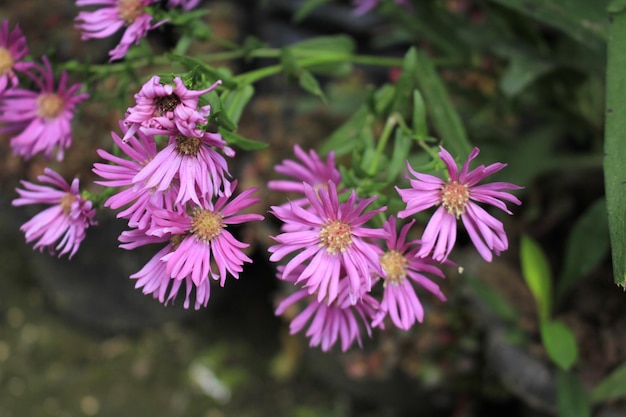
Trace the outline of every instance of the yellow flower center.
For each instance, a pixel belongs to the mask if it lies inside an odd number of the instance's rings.
[[[62,112],[64,108],[65,101],[58,95],[54,93],[45,93],[40,95],[37,99],[37,104],[38,108],[37,113],[39,117],[47,119],[53,119],[59,116]]]
[[[224,225],[222,215],[208,210],[196,210],[193,216],[191,233],[195,235],[197,239],[201,240],[206,243],[208,243],[222,232]]]
[[[387,252],[381,256],[380,263],[387,275],[385,285],[389,282],[396,284],[400,284],[406,276],[408,262],[405,256],[398,251],[392,250]]]
[[[8,49],[4,48],[5,47],[0,47],[0,75],[3,75],[8,73],[11,69],[14,63],[14,61],[12,56]]]
[[[175,148],[178,153],[182,155],[193,156],[197,156],[200,148],[201,142],[199,138],[182,136],[183,135],[179,135],[176,139],[176,143]]]
[[[118,11],[120,18],[124,20],[128,26],[129,25],[132,24],[136,18],[140,15],[144,13],[144,7],[141,2],[141,0],[119,0],[118,5]]]
[[[338,252],[344,252],[352,243],[351,227],[347,224],[339,220],[334,220],[325,225],[321,230],[319,236],[320,242],[320,246],[326,247],[328,253],[335,254]]]
[[[449,214],[455,215],[457,219],[463,214],[465,213],[470,194],[467,185],[458,183],[456,180],[443,185],[441,191],[441,200],[443,206]]]
[[[60,204],[62,210],[65,214],[69,215],[71,211],[73,202],[77,199],[75,195],[69,193],[64,195],[61,199]]]

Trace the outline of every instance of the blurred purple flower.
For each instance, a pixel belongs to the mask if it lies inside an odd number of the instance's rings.
[[[54,76],[50,63],[45,56],[43,61],[46,67],[35,65],[31,68],[37,70],[39,77],[28,70],[27,74],[39,88],[39,92],[16,88],[7,91],[0,102],[0,121],[6,124],[0,128],[0,133],[22,130],[19,134],[11,139],[11,143],[14,153],[28,159],[42,151],[48,158],[57,149],[57,160],[63,160],[64,150],[70,146],[72,141],[71,130],[71,124],[76,106],[90,96],[85,93],[77,93],[81,86],[80,82],[68,88],[67,83],[67,72],[62,70],[57,91],[55,91]]]
[[[166,22],[162,21],[152,24],[152,16],[145,11],[146,7],[157,2],[159,0],[76,0],[76,6],[104,6],[93,12],[80,11],[76,18],[76,28],[82,31],[81,40],[109,37],[121,28],[127,26],[118,45],[113,50],[109,51],[110,60],[122,59],[127,53],[132,44],[138,44],[148,31]]]
[[[416,255],[419,247],[419,240],[406,242],[407,235],[414,222],[414,220],[403,226],[399,235],[396,230],[396,217],[390,217],[384,225],[384,229],[388,231],[389,236],[386,240],[386,251],[381,255],[380,260],[383,272],[382,276],[384,288],[383,298],[378,311],[372,323],[374,327],[381,325],[385,317],[389,316],[394,324],[400,329],[407,330],[417,321],[422,323],[424,314],[424,309],[416,293],[414,286],[416,284],[430,292],[443,301],[447,300],[437,285],[422,273],[429,273],[443,278],[444,274],[439,268],[431,264],[427,258],[421,258]]]
[[[493,259],[492,251],[497,255],[508,248],[508,241],[503,224],[480,207],[476,202],[490,204],[512,215],[502,200],[520,205],[521,201],[505,190],[517,190],[523,188],[511,183],[499,182],[477,185],[480,181],[504,168],[507,164],[495,163],[488,166],[481,165],[469,172],[469,164],[479,153],[479,148],[474,148],[459,173],[457,165],[450,153],[441,147],[439,156],[446,165],[449,177],[447,182],[437,177],[415,172],[407,162],[408,171],[417,179],[410,179],[411,189],[402,189],[396,188],[402,199],[407,204],[406,208],[398,213],[398,217],[404,218],[439,204],[439,206],[429,221],[421,239],[422,245],[416,256],[424,257],[433,252],[433,258],[440,262],[446,260],[453,248],[456,240],[457,226],[457,219],[461,219],[473,243],[482,257],[489,262]]]
[[[377,249],[375,245],[364,240],[370,238],[386,238],[386,232],[382,229],[371,229],[364,226],[373,216],[385,210],[385,207],[362,213],[375,197],[357,201],[356,192],[352,192],[344,203],[339,202],[335,183],[329,180],[327,187],[315,190],[310,184],[304,184],[304,192],[311,204],[311,208],[305,209],[295,204],[284,206],[273,206],[271,211],[281,221],[294,226],[292,230],[280,234],[274,238],[279,244],[270,247],[271,261],[276,262],[293,252],[299,252],[285,265],[285,274],[290,275],[298,265],[308,263],[297,278],[297,283],[303,283],[309,294],[317,293],[317,301],[330,304],[338,297],[340,285],[340,276],[346,272],[349,283],[352,304],[357,303],[358,295],[371,289],[371,274],[379,269]]]
[[[330,152],[326,158],[324,163],[315,150],[309,150],[308,155],[300,146],[294,145],[294,153],[301,163],[290,160],[284,160],[282,163],[275,166],[275,172],[294,178],[291,180],[273,180],[268,182],[268,188],[283,193],[295,193],[304,195],[304,188],[303,183],[309,184],[315,189],[322,187],[326,187],[329,180],[338,185],[341,181],[341,175],[335,164],[335,157],[334,152]],[[304,205],[309,201],[305,198],[292,201],[293,204]]]
[[[124,122],[131,127],[123,139],[133,134],[139,129],[149,134],[175,134],[180,133],[186,136],[199,136],[205,133],[196,126],[207,123],[207,118],[210,113],[210,106],[208,105],[198,108],[199,97],[215,89],[221,84],[219,80],[209,87],[202,90],[188,90],[180,77],[173,78],[174,86],[170,84],[161,84],[160,76],[154,76],[146,82],[135,96],[136,105],[128,108]]]
[[[355,8],[353,12],[357,15],[362,15],[369,12],[375,8],[379,4],[380,0],[353,0],[353,5],[354,3]],[[410,8],[410,5],[407,0],[393,0],[396,4],[404,6],[406,8]]]
[[[199,287],[209,275],[214,279],[220,279],[220,285],[223,287],[228,273],[238,279],[244,262],[252,262],[241,249],[248,247],[249,245],[239,241],[226,229],[230,225],[263,220],[262,215],[252,213],[236,214],[239,212],[259,202],[260,198],[252,197],[257,188],[252,188],[244,191],[229,201],[229,197],[224,196],[218,197],[214,203],[209,200],[203,200],[202,204],[189,210],[181,210],[177,212],[160,209],[153,210],[154,226],[148,230],[148,234],[161,237],[170,234],[184,235],[182,239],[177,245],[176,249],[161,258],[167,265],[166,272],[173,278],[181,280],[190,275],[194,284]],[[237,184],[236,180],[232,185],[234,190]]]
[[[47,167],[43,174],[37,177],[39,181],[53,186],[40,185],[25,181],[20,181],[24,189],[16,188],[20,197],[12,201],[12,205],[19,206],[34,204],[46,204],[51,206],[38,214],[19,228],[25,233],[27,243],[36,241],[34,248],[42,251],[45,247],[52,253],[59,251],[59,256],[69,253],[69,259],[75,254],[86,235],[85,231],[89,226],[98,224],[94,221],[95,212],[90,201],[81,197],[79,193],[79,179],[74,179],[70,185],[57,173]]]
[[[197,7],[200,2],[200,0],[168,0],[167,6],[171,8],[176,7],[181,7],[184,11],[188,11],[193,9],[193,8]]]
[[[337,297],[332,303],[328,304],[315,299],[309,296],[309,290],[301,289],[284,299],[278,306],[275,312],[276,315],[281,315],[292,305],[305,298],[310,303],[290,322],[290,334],[295,334],[300,332],[308,325],[305,335],[310,338],[310,347],[321,346],[322,351],[329,351],[337,341],[341,340],[341,348],[344,352],[350,348],[355,341],[362,347],[360,320],[367,333],[371,337],[370,321],[378,309],[378,303],[370,294],[360,293],[356,298],[356,302],[352,301],[348,278],[340,280]]]
[[[21,61],[29,52],[25,37],[17,24],[10,33],[8,19],[3,19],[0,25],[0,97],[7,90],[18,85],[18,79],[15,71],[24,72],[34,65],[30,62]]]

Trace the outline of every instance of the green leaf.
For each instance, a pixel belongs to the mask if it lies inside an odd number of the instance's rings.
[[[595,50],[602,50],[607,37],[606,12],[607,0],[491,0],[497,3],[515,10],[520,13],[531,17],[547,25],[561,30],[577,41]]]
[[[299,78],[299,83],[301,87],[310,93],[320,98],[323,102],[327,101],[325,96],[316,78],[312,75],[310,71],[306,70],[301,70]]]
[[[245,107],[253,96],[254,94],[254,89],[252,85],[245,85],[245,86],[232,90],[224,92],[221,97],[222,105],[228,116],[234,123],[238,123]]]
[[[402,129],[396,129],[394,138],[392,155],[388,165],[384,167],[388,176],[386,178],[389,183],[393,183],[397,176],[406,169],[406,163],[412,142],[412,138],[403,132]]]
[[[597,402],[608,401],[626,397],[626,362],[623,362],[620,366],[615,369],[595,386],[591,394],[592,401]]]
[[[224,70],[217,69],[204,63],[198,59],[188,56],[178,55],[169,53],[165,55],[172,61],[181,63],[187,70],[192,70],[197,67],[199,69],[211,79],[214,81],[221,80],[223,86],[229,89],[234,89],[238,87],[238,83]]]
[[[220,127],[219,132],[225,141],[230,145],[235,146],[243,150],[248,151],[253,151],[265,149],[268,145],[265,143],[249,139],[231,131],[221,128]]]
[[[405,118],[411,117],[412,112],[412,106],[414,97],[412,93],[415,89],[416,80],[415,75],[417,71],[417,61],[416,50],[411,47],[405,55],[402,66],[401,73],[395,84],[395,95],[393,105],[392,107],[393,111],[400,113]]]
[[[412,127],[415,134],[417,138],[424,140],[428,134],[428,130],[426,118],[426,110],[423,98],[419,90],[413,90],[413,106]]]
[[[469,142],[462,120],[452,104],[449,98],[443,83],[430,59],[423,52],[417,52],[417,63],[418,69],[416,75],[420,88],[425,100],[428,113],[440,137],[444,142],[446,149],[454,155],[459,156],[467,156],[471,151],[472,147]]]
[[[557,286],[557,297],[561,298],[569,289],[590,272],[604,259],[609,249],[609,234],[606,213],[606,200],[602,197],[589,207],[577,220],[570,232],[567,242],[565,257],[565,264]]]
[[[558,321],[542,320],[540,323],[540,329],[542,341],[547,353],[551,360],[563,370],[568,370],[578,360],[578,348],[576,340],[571,330],[564,324]]]
[[[305,0],[298,8],[296,12],[293,17],[293,21],[296,23],[300,22],[313,12],[316,8],[320,6],[331,2],[333,0]]]
[[[552,70],[555,66],[554,62],[542,60],[527,54],[520,53],[516,53],[511,56],[509,65],[506,71],[500,80],[500,88],[507,96],[511,97],[517,95],[533,82],[543,75]]]
[[[322,145],[318,151],[323,155],[330,153],[329,152],[334,151],[337,156],[345,155],[353,150],[355,141],[364,129],[368,128],[368,119],[370,115],[366,106],[362,106],[352,114],[352,116],[331,134]]]
[[[237,130],[237,124],[233,122],[223,110],[216,111],[212,111],[209,117],[209,122],[226,129],[231,132]]]
[[[354,40],[350,36],[344,35],[335,35],[331,36],[322,36],[310,38],[289,45],[289,48],[295,52],[293,53],[304,52],[326,52],[343,53],[352,54],[356,49],[356,45]]]
[[[522,273],[527,284],[536,301],[540,319],[544,320],[549,318],[551,309],[552,285],[552,281],[550,269],[548,261],[544,253],[538,243],[531,238],[524,235],[521,239],[521,252],[520,256],[521,260]]]
[[[626,0],[612,0],[607,7],[607,12],[612,13],[612,14],[621,12],[625,10],[626,8]]]
[[[467,282],[482,304],[504,321],[511,323],[518,319],[519,314],[511,305],[500,293],[490,286],[486,284],[479,279],[469,276]]]
[[[301,69],[299,64],[294,54],[288,47],[283,47],[280,52],[280,59],[283,70],[287,75],[293,79],[297,79],[299,77]]]
[[[626,137],[624,133],[626,129],[626,83],[626,41],[626,13],[612,15],[612,22],[609,29],[607,76],[606,87],[606,103],[604,159],[604,175],[608,220],[611,242],[614,276],[615,282],[626,289],[626,216],[624,216],[624,207],[626,207]]]
[[[573,373],[561,370],[557,370],[556,378],[557,386],[557,408],[559,417],[591,417],[591,406],[586,392],[583,385]]]

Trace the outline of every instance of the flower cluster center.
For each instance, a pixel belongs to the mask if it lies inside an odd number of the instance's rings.
[[[140,0],[119,0],[117,9],[120,17],[128,25],[132,24],[138,16],[144,13],[144,6]]]
[[[44,93],[39,96],[36,101],[38,106],[37,113],[39,117],[47,119],[52,119],[56,118],[63,112],[65,103],[64,99],[57,94],[53,93]]]
[[[169,112],[173,112],[175,109],[181,102],[180,98],[177,95],[173,94],[167,96],[159,97],[155,99],[155,103],[156,107],[155,116],[162,116]]]
[[[195,235],[197,239],[201,240],[207,243],[216,237],[221,233],[224,226],[222,214],[216,213],[209,210],[198,210],[193,214],[191,233]]]
[[[72,209],[72,205],[77,198],[75,195],[68,193],[62,197],[60,202],[60,206],[62,210],[66,215],[70,214]]]
[[[3,75],[8,73],[11,69],[14,63],[13,57],[12,56],[9,50],[5,49],[7,48],[0,47],[0,75]]]
[[[394,284],[400,284],[406,276],[407,272],[408,262],[405,256],[397,250],[391,250],[381,256],[380,263],[387,275],[386,282],[390,282]]]
[[[453,214],[458,218],[465,213],[470,194],[467,185],[458,183],[456,180],[445,184],[441,190],[441,198],[442,204],[449,214]]]
[[[199,153],[201,142],[200,138],[191,137],[187,137],[182,135],[178,135],[176,139],[175,149],[179,154],[184,155],[191,156],[195,156]]]
[[[319,235],[320,241],[320,245],[326,248],[329,253],[334,254],[338,252],[344,252],[352,243],[352,238],[351,227],[347,224],[339,220],[334,220],[325,225],[321,230]]]

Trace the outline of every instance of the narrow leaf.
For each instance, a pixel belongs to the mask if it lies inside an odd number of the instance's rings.
[[[231,131],[221,128],[220,127],[219,132],[223,138],[229,145],[234,146],[246,151],[252,151],[265,149],[268,145],[265,143],[249,139]]]
[[[542,341],[547,353],[551,360],[563,370],[568,370],[578,360],[578,349],[576,340],[571,330],[564,324],[558,321],[543,320],[540,324],[540,329]]]
[[[522,236],[521,241],[521,252],[520,256],[523,276],[536,301],[538,309],[538,314],[541,319],[546,319],[550,316],[552,291],[552,281],[550,269],[547,258],[538,243],[528,236]]]
[[[254,94],[254,89],[252,85],[246,85],[235,90],[227,91],[221,95],[222,105],[228,116],[234,123],[238,123],[245,107],[253,96]]]
[[[316,8],[327,3],[329,3],[333,0],[305,0],[298,8],[296,12],[293,17],[293,21],[296,23],[300,22],[313,12]]]
[[[426,116],[426,110],[423,98],[420,92],[417,89],[413,91],[413,108],[412,127],[416,137],[422,140],[426,138],[428,134]]]
[[[609,249],[609,234],[606,213],[606,202],[604,198],[598,200],[581,215],[573,226],[567,241],[565,257],[565,264],[557,286],[557,292],[559,299],[581,279],[594,269],[605,257]]]
[[[594,402],[608,401],[620,398],[626,398],[626,362],[624,362],[596,385],[592,392],[591,397]]]
[[[609,28],[608,57],[606,89],[606,104],[604,160],[604,170],[605,186],[608,220],[611,242],[614,276],[615,283],[625,288],[626,280],[626,216],[624,216],[624,207],[626,207],[626,137],[624,133],[626,129],[626,83],[626,41],[626,12],[622,12],[611,16],[611,23]]]
[[[393,150],[390,162],[385,168],[387,175],[387,181],[391,183],[396,179],[400,172],[405,170],[406,163],[413,139],[403,132],[402,129],[396,129],[393,146]]]
[[[591,406],[586,392],[582,384],[574,374],[562,370],[558,370],[556,375],[557,389],[557,405],[558,415],[564,417],[591,417]]]
[[[310,71],[306,70],[302,70],[299,77],[299,83],[301,87],[310,93],[320,98],[324,102],[326,102],[326,98],[316,78],[312,75]]]
[[[443,141],[448,151],[457,156],[463,156],[468,155],[471,151],[472,147],[469,142],[462,120],[452,104],[449,98],[443,83],[430,59],[423,53],[417,52],[417,63],[418,69],[416,74],[420,89],[424,96],[428,113],[440,137]]]

